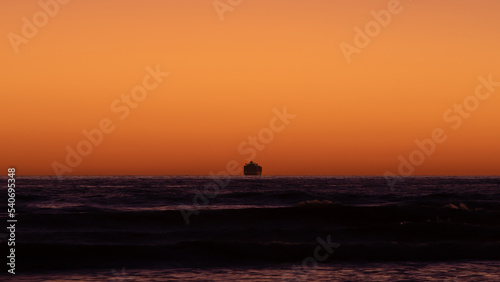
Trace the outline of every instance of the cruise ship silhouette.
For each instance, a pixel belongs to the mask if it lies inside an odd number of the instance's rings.
[[[255,163],[252,161],[250,161],[250,163],[245,164],[244,169],[244,175],[261,175],[262,171],[262,167],[256,163]]]

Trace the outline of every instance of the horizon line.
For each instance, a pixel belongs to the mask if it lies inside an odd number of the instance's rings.
[[[358,175],[354,174],[346,175],[338,175],[316,174],[310,174],[294,175],[280,174],[258,175],[254,176],[250,175],[237,174],[239,175],[215,175],[218,176],[243,176],[247,177],[276,176],[320,176],[343,177],[387,177],[383,175],[368,174],[364,175],[360,174]],[[108,176],[212,176],[214,175],[201,174],[203,175],[187,174],[155,174],[151,175],[131,174],[95,174],[93,175],[90,174],[86,175],[71,175],[59,176],[63,178],[66,177],[101,176],[105,177]],[[400,176],[398,175],[390,177],[400,177],[404,178],[417,177],[470,177],[474,176],[489,177],[500,177],[500,175],[488,174],[452,175],[452,174],[433,174],[429,175],[422,175]],[[24,175],[20,175],[16,173],[16,176],[46,176],[59,177],[56,175],[41,174],[37,175],[33,174]],[[2,177],[9,177],[6,175],[2,175]]]

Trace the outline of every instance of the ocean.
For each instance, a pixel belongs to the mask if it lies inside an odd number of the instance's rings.
[[[217,179],[207,176],[84,176],[66,177],[62,180],[47,176],[16,176],[16,275],[3,270],[0,279],[4,281],[500,281],[500,177],[408,177],[391,191],[383,177],[319,176],[237,176]],[[7,221],[7,187],[3,184],[0,198],[5,207],[1,214],[3,224]],[[5,261],[9,251],[4,228],[0,253]]]

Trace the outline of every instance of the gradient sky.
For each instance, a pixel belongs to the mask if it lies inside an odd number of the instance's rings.
[[[0,142],[1,164],[4,169],[15,165],[19,174],[54,174],[53,162],[65,163],[66,146],[74,147],[83,139],[82,130],[96,129],[103,118],[110,118],[116,127],[70,174],[207,175],[211,171],[224,170],[227,162],[233,159],[243,164],[248,156],[238,153],[238,145],[270,124],[274,108],[281,109],[286,106],[289,113],[298,115],[253,159],[264,166],[264,174],[361,175],[381,175],[387,170],[397,173],[399,155],[406,157],[416,148],[415,139],[429,138],[433,129],[443,128],[448,137],[414,172],[418,175],[500,175],[500,86],[455,130],[443,118],[443,113],[473,94],[479,82],[478,77],[492,74],[494,81],[500,81],[500,0],[401,1],[402,12],[392,16],[391,22],[348,64],[339,46],[342,41],[354,45],[355,27],[364,28],[373,18],[369,11],[386,9],[388,1],[351,0],[347,1],[245,0],[221,21],[211,1],[156,0],[136,1],[73,1],[61,6],[59,12],[15,53],[8,36],[12,32],[22,36],[23,17],[30,19],[41,9],[37,1],[2,1],[1,7],[0,76],[2,129]],[[171,74],[122,120],[109,108],[113,101],[143,82],[147,66],[157,66]]]

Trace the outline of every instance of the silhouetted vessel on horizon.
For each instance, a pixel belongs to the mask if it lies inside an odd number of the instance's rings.
[[[244,175],[261,175],[262,173],[262,167],[256,163],[255,163],[252,161],[250,161],[250,163],[245,164],[244,169]]]

